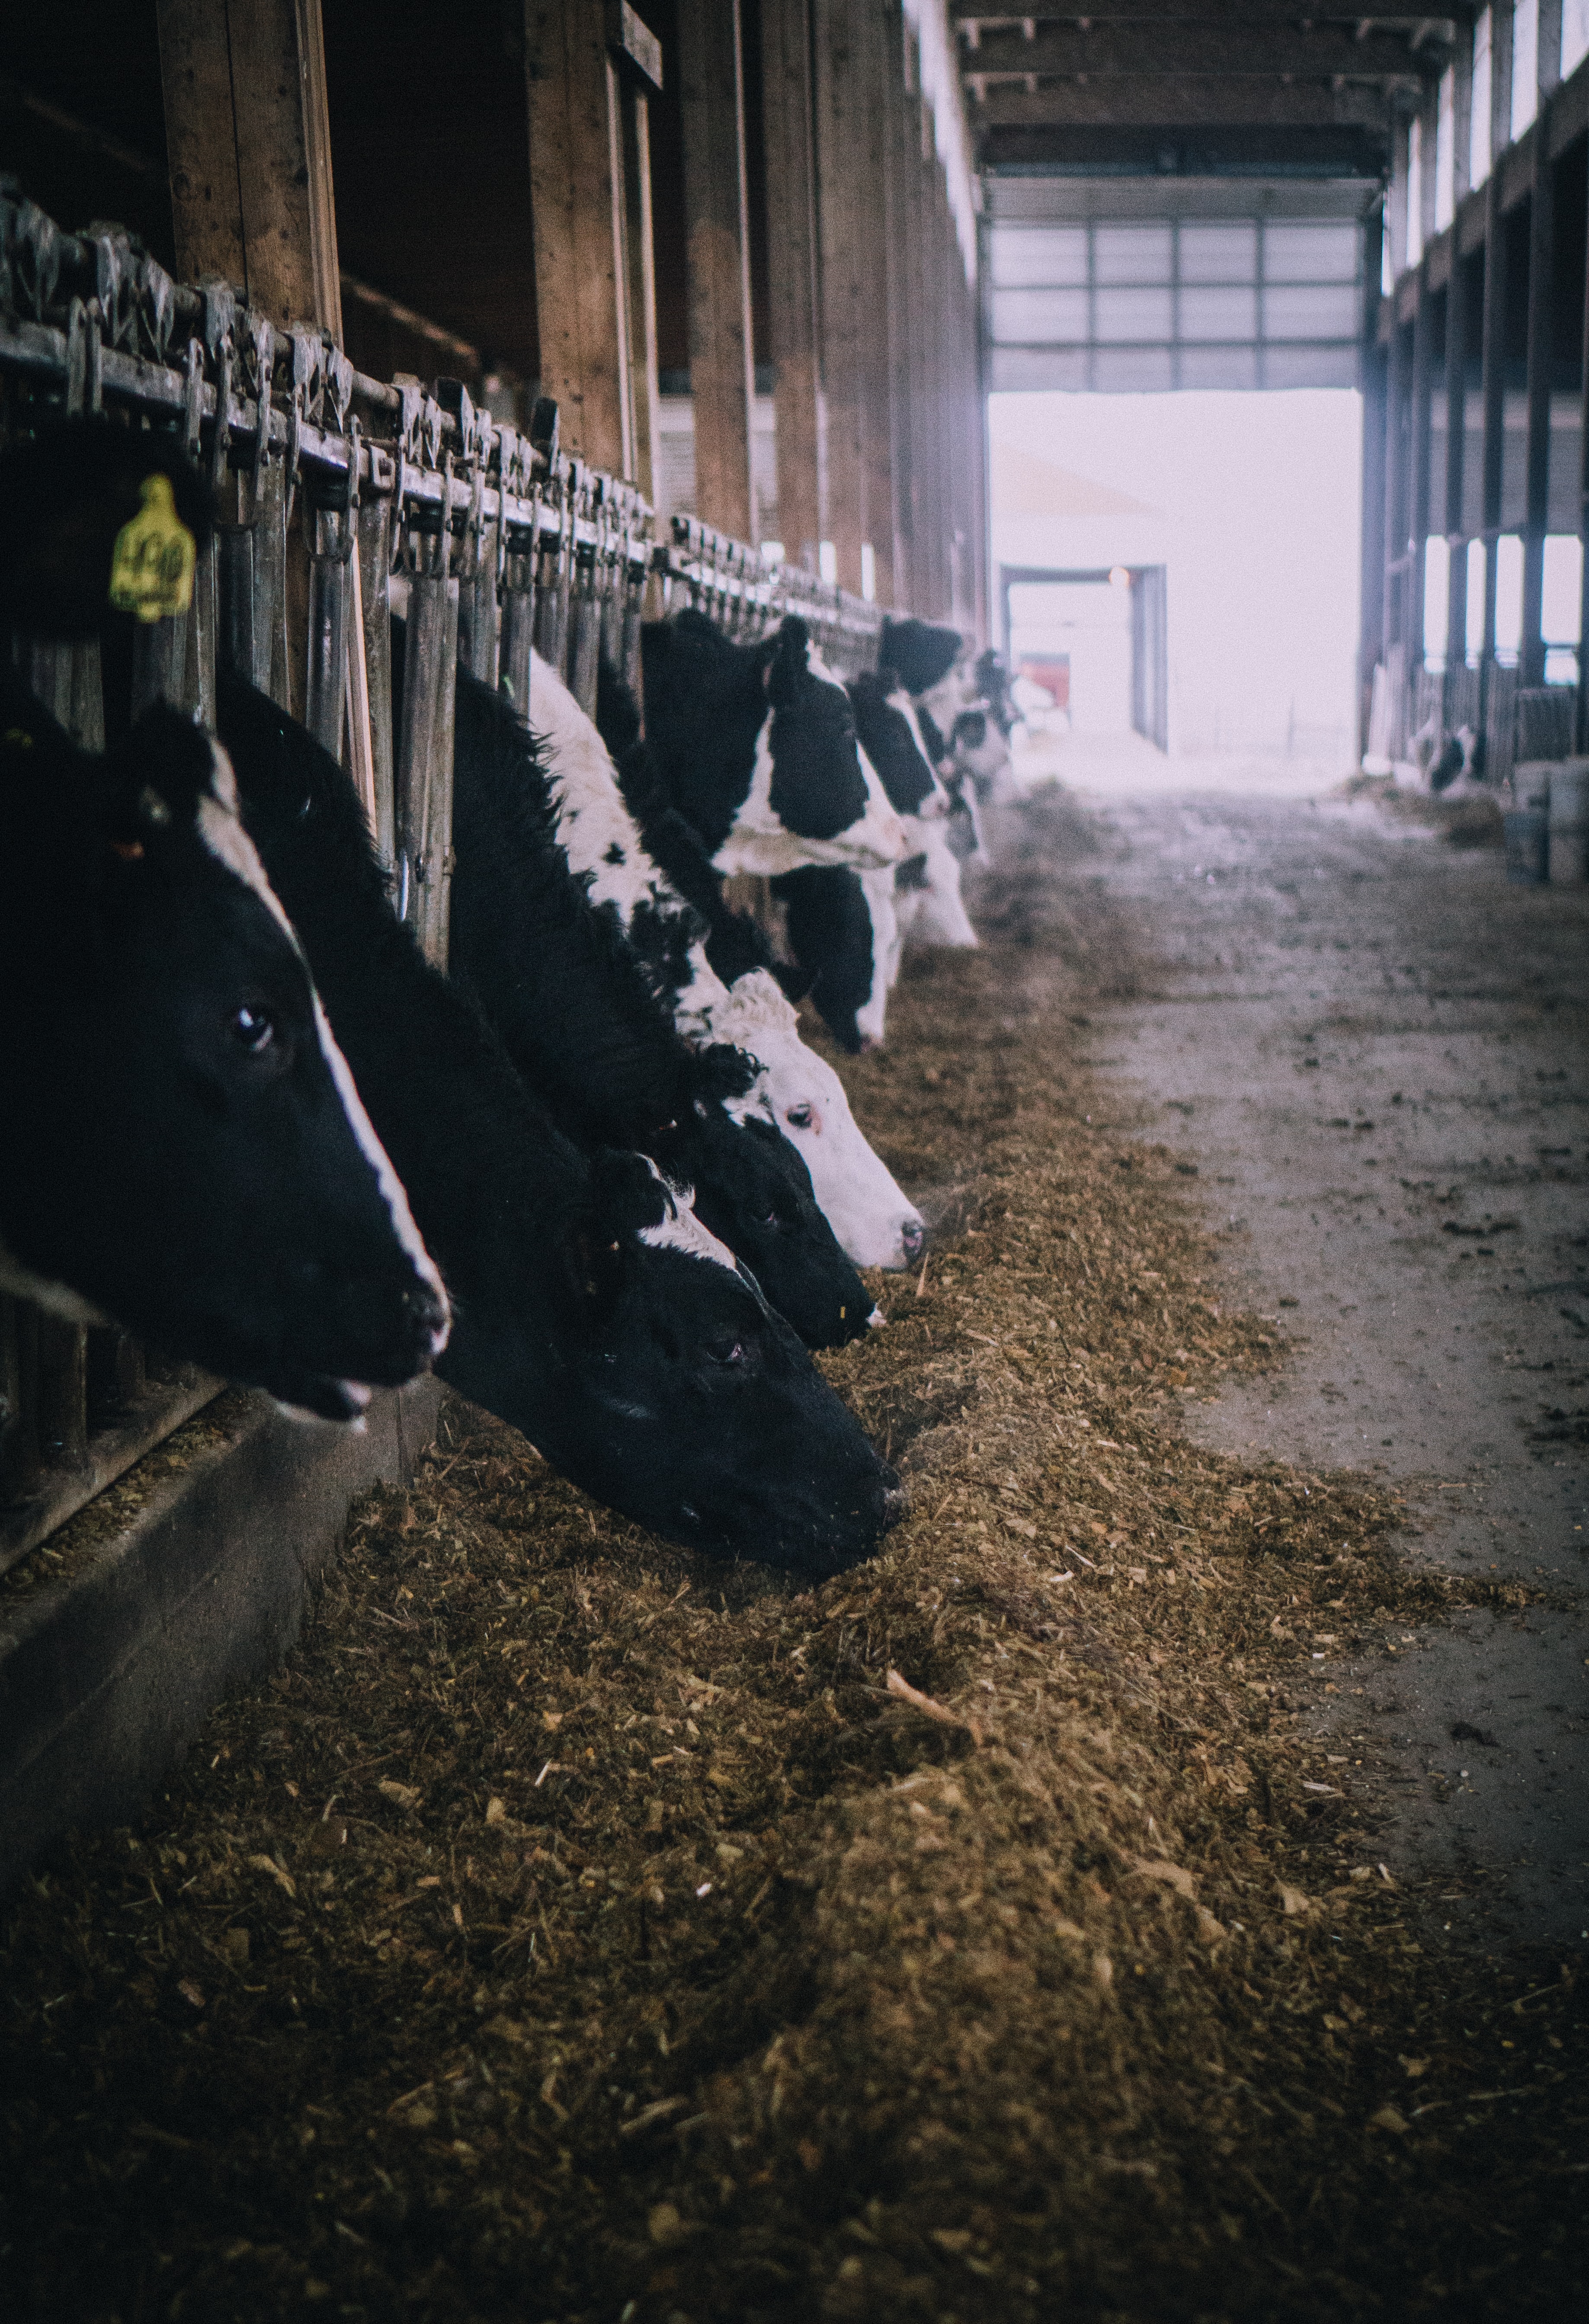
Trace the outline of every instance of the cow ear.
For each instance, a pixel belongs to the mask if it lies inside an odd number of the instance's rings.
[[[209,489],[175,441],[97,421],[74,420],[52,426],[0,455],[0,508],[5,512],[6,555],[0,571],[0,628],[17,626],[55,638],[87,637],[104,627],[117,606],[152,619],[187,608],[196,558],[208,538],[211,517]]]
[[[764,670],[764,682],[768,697],[776,707],[782,707],[791,700],[799,683],[808,670],[809,634],[805,622],[797,616],[788,614],[781,623],[775,641],[774,649]]]

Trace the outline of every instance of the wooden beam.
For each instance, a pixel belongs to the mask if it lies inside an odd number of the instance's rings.
[[[1544,549],[1548,522],[1551,383],[1554,316],[1555,175],[1543,136],[1534,145],[1535,175],[1530,213],[1527,341],[1527,399],[1522,632],[1520,661],[1520,682],[1532,687],[1544,684],[1545,647],[1541,633]]]
[[[816,570],[819,541],[824,537],[825,475],[819,346],[819,287],[813,110],[810,0],[761,0],[771,354],[776,370],[775,390],[779,523],[788,561]]]
[[[558,401],[561,442],[600,469],[633,475],[634,429],[628,374],[627,284],[622,277],[621,187],[614,184],[613,143],[603,14],[578,0],[526,0],[524,16],[529,159],[541,391]]]
[[[1027,12],[1003,12],[984,8],[972,0],[950,0],[948,16],[960,29],[962,45],[969,45],[973,24],[979,39],[991,39],[997,28],[1042,27],[1056,23],[1075,23],[1081,15],[1095,28],[1130,24],[1145,36],[1160,24],[1240,24],[1253,27],[1295,26],[1304,20],[1319,28],[1340,26],[1352,32],[1366,23],[1376,32],[1394,32],[1410,47],[1415,37],[1439,39],[1446,24],[1470,25],[1484,0],[1447,0],[1436,14],[1408,10],[1368,11],[1361,6],[1310,6],[1295,0],[1235,0],[1226,8],[1217,0],[1088,0],[1085,9],[1042,7]]]
[[[896,518],[895,503],[893,372],[896,349],[891,280],[898,266],[889,230],[888,164],[888,108],[885,80],[890,66],[884,0],[874,0],[856,12],[862,103],[857,156],[860,186],[867,190],[858,217],[859,252],[870,275],[870,316],[859,339],[866,483],[866,538],[872,553],[872,595],[884,606],[896,604],[894,560]]]
[[[1430,511],[1430,455],[1432,427],[1432,346],[1433,299],[1428,285],[1427,268],[1420,263],[1413,323],[1409,424],[1409,526],[1411,559],[1409,587],[1410,663],[1416,665],[1423,660],[1424,595]]]
[[[996,83],[987,88],[985,100],[970,105],[971,129],[1019,126],[1307,127],[1386,127],[1389,100],[1377,87],[1347,85],[1337,91],[1327,84],[1222,80],[1199,81],[1157,76],[1121,77],[1098,82],[1054,81],[1039,85],[1035,92]]]
[[[1500,524],[1503,447],[1503,419],[1506,285],[1506,236],[1501,210],[1499,175],[1493,170],[1485,189],[1485,220],[1482,375],[1483,422],[1483,479],[1482,525],[1487,533],[1483,655],[1488,660],[1495,652],[1496,557],[1493,533]]]
[[[892,527],[891,596],[893,604],[907,612],[915,604],[914,516],[910,481],[913,460],[912,369],[918,359],[909,239],[913,213],[909,189],[915,106],[909,91],[913,63],[908,51],[909,29],[899,0],[887,0],[883,14],[884,150],[882,180],[885,243],[887,253],[887,329]]]
[[[223,275],[275,324],[310,320],[342,343],[342,322],[320,0],[156,0],[179,278]]]
[[[684,134],[684,187],[687,225],[689,344],[696,467],[696,510],[703,521],[745,541],[755,540],[749,461],[750,415],[754,387],[739,0],[691,0],[679,10],[680,85]]]
[[[861,549],[870,537],[867,449],[866,342],[877,325],[880,257],[868,233],[874,185],[869,181],[866,65],[860,14],[847,0],[813,0],[813,85],[817,166],[817,209],[822,283],[822,361],[827,419],[828,520],[840,586],[858,594],[861,586]]]
[[[1144,22],[1108,24],[1096,21],[1084,32],[1075,23],[1045,24],[1028,41],[1018,24],[984,32],[976,49],[961,46],[961,75],[978,78],[1001,73],[1083,76],[1088,79],[1164,75],[1185,77],[1330,78],[1435,80],[1450,57],[1449,48],[1437,42],[1411,50],[1406,39],[1377,30],[1360,40],[1347,23],[1252,25],[1224,18],[1215,21],[1171,24]]]
[[[659,431],[659,394],[654,231],[652,208],[649,96],[636,85],[622,91],[623,180],[626,198],[630,393],[634,434],[634,480],[649,503],[657,503]]]

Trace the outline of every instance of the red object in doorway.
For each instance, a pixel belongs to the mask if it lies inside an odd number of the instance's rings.
[[[1046,690],[1052,696],[1056,708],[1068,709],[1070,680],[1070,663],[1069,655],[1020,655],[1016,660],[1017,674]]]

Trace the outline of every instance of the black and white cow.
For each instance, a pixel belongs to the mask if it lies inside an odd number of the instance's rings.
[[[542,748],[502,695],[460,671],[455,708],[451,972],[469,986],[527,1082],[582,1141],[640,1149],[694,1190],[694,1213],[749,1267],[770,1301],[810,1346],[835,1346],[865,1332],[874,1305],[814,1200],[807,1166],[774,1125],[757,1113],[736,1121],[721,1101],[745,1096],[758,1071],[754,1061],[724,1045],[692,1048],[648,985],[641,963],[613,914],[590,902],[588,875],[575,876],[559,843],[552,782]],[[403,625],[394,622],[394,689],[402,683]]]
[[[761,1117],[785,1134],[807,1166],[818,1204],[853,1265],[900,1268],[919,1262],[926,1243],[924,1224],[855,1121],[837,1074],[800,1039],[796,1010],[768,966],[744,964],[766,957],[753,929],[721,907],[721,887],[699,837],[670,805],[657,776],[649,742],[632,743],[637,721],[610,672],[602,713],[615,741],[629,743],[620,777],[602,735],[554,672],[536,656],[531,668],[529,724],[541,741],[553,782],[559,842],[574,872],[589,877],[591,901],[612,913],[639,956],[649,983],[689,1042],[702,1047],[720,1041],[753,1055],[760,1070],[745,1097],[727,1101],[728,1111],[742,1121]],[[717,918],[703,919],[685,899],[718,895]]]
[[[334,1024],[455,1296],[455,1333],[437,1370],[462,1393],[519,1428],[559,1471],[600,1499],[659,1532],[713,1554],[744,1554],[822,1575],[868,1554],[903,1505],[897,1483],[785,1323],[652,1163],[608,1149],[591,1157],[565,1137],[522,1082],[471,1001],[427,964],[394,914],[355,792],[343,770],[265,696],[231,677],[221,684],[220,725],[238,770],[245,822],[305,944]]]
[[[159,1349],[334,1418],[355,1418],[375,1385],[400,1383],[426,1367],[447,1337],[447,1298],[327,1026],[299,949],[237,817],[233,774],[223,752],[174,713],[152,713],[105,758],[81,751],[7,668],[0,667],[0,1285],[76,1322],[114,1321]],[[15,626],[33,641],[96,638],[112,618],[107,601],[118,539],[154,502],[167,522],[165,540],[200,545],[208,520],[205,489],[173,442],[103,422],[67,422],[0,455],[0,632]]]
[[[790,615],[769,638],[752,647],[730,641],[704,614],[690,611],[645,626],[641,638],[647,736],[660,779],[674,802],[699,835],[719,872],[773,876],[807,863],[875,869],[896,862],[907,852],[905,834],[858,740],[850,697],[812,647],[804,622]]]
[[[0,1086],[6,1094],[0,1147],[0,1284],[78,1322],[112,1320],[161,1350],[332,1418],[354,1418],[368,1403],[371,1385],[400,1383],[427,1366],[447,1339],[447,1299],[321,1009],[303,957],[238,818],[226,757],[174,711],[152,711],[107,760],[84,754],[12,679],[0,676]]]
[[[910,696],[889,676],[865,674],[849,687],[859,739],[905,829],[911,852],[900,865],[858,873],[833,867],[805,867],[776,880],[773,892],[785,908],[788,941],[817,1008],[834,1037],[850,1054],[879,1045],[885,1036],[886,996],[897,977],[907,929],[921,942],[975,946],[977,940],[960,895],[960,867],[946,841],[945,822],[949,801],[927,756]]]

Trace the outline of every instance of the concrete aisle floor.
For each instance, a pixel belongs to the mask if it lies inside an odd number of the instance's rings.
[[[1407,1496],[1407,1554],[1464,1573],[1520,1578],[1547,1594],[1521,1612],[1463,1611],[1448,1625],[1395,1634],[1359,1665],[1317,1665],[1308,1717],[1337,1760],[1343,1787],[1370,1785],[1386,1819],[1380,1843],[1390,1867],[1447,1877],[1433,1933],[1575,1947],[1589,1931],[1589,893],[1509,887],[1498,851],[1459,851],[1426,827],[1330,795],[1327,781],[1293,768],[1177,766],[1131,744],[1070,748],[1064,775],[1099,818],[1103,853],[1085,867],[1131,925],[1145,973],[1135,996],[1096,1007],[1094,1065],[1127,1097],[1142,1130],[1183,1156],[1226,1252],[1230,1292],[1275,1318],[1292,1343],[1286,1365],[1186,1414],[1192,1434],[1223,1450],[1370,1471]]]

